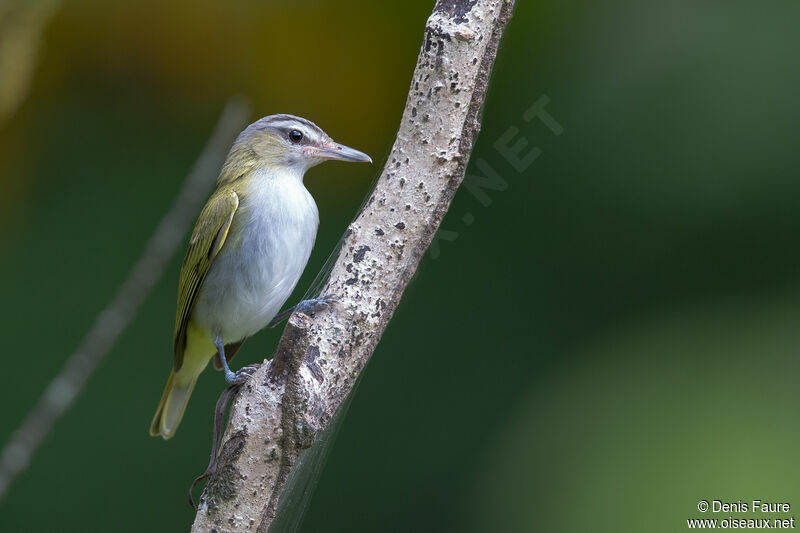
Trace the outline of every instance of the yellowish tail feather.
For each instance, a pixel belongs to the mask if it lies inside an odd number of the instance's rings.
[[[195,376],[184,386],[179,386],[175,384],[175,373],[171,372],[150,428],[150,436],[160,436],[166,440],[172,437],[181,421],[193,389],[199,376]]]

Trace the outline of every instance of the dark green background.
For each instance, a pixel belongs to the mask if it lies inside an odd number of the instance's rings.
[[[302,532],[683,531],[701,499],[787,501],[800,507],[798,319],[800,315],[800,183],[797,170],[800,4],[793,1],[520,1],[500,50],[473,159],[483,158],[503,177],[508,189],[489,192],[489,207],[462,188],[441,228],[459,235],[425,259],[365,373],[312,498]],[[383,160],[393,142],[431,2],[117,2],[78,0],[62,3],[44,34],[33,84],[23,105],[0,128],[0,330],[4,351],[0,442],[17,426],[126,275],[195,160],[228,96],[241,93],[253,101],[255,117],[284,111],[312,118],[336,139]],[[203,375],[178,435],[169,442],[147,437],[148,425],[170,367],[178,255],[140,313],[0,505],[0,531],[186,531],[195,515],[185,502],[186,487],[208,462],[212,406],[224,383],[219,374]],[[379,167],[330,164],[312,170],[305,180],[320,206],[321,228],[315,251],[295,296],[302,295],[357,209]],[[525,173],[517,173],[493,146],[512,125],[543,153]],[[557,137],[539,122],[525,123],[521,114],[542,96],[565,132]],[[271,353],[281,331],[270,329],[248,342],[239,359],[256,361]]]

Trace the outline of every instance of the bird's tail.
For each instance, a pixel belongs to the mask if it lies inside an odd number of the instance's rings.
[[[190,397],[199,375],[195,375],[189,382],[182,386],[175,384],[175,372],[171,371],[170,375],[163,393],[158,407],[150,427],[150,436],[160,436],[166,440],[172,437],[181,421]]]

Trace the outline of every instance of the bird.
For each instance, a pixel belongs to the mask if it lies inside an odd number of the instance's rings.
[[[226,383],[243,383],[257,367],[248,365],[234,373],[228,365],[246,338],[289,315],[293,309],[308,313],[318,311],[337,301],[330,295],[304,301],[282,313],[278,313],[291,294],[305,268],[315,241],[319,222],[318,207],[302,181],[308,168],[329,160],[372,163],[371,157],[362,152],[335,142],[319,127],[307,119],[287,114],[277,114],[261,118],[244,129],[234,142],[221,169],[216,186],[196,221],[180,271],[173,345],[173,365],[150,428],[150,435],[168,439],[174,436],[198,377],[213,357],[215,368],[224,371]]]

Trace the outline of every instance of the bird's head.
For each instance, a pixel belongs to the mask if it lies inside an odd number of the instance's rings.
[[[224,167],[220,180],[236,179],[238,175],[256,168],[264,168],[271,171],[288,171],[301,177],[309,168],[327,160],[337,160],[355,162],[373,162],[369,156],[359,151],[335,142],[319,127],[308,119],[286,114],[278,114],[264,117],[250,125],[239,135],[232,148]]]

